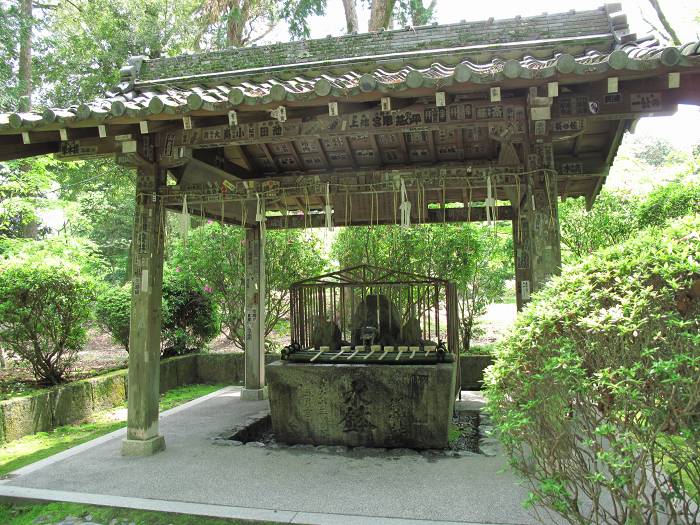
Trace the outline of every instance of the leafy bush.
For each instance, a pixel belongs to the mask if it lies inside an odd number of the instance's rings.
[[[0,266],[0,342],[8,352],[29,363],[37,380],[44,384],[56,384],[62,382],[87,338],[86,325],[91,316],[91,305],[94,289],[92,281],[82,276],[78,269],[63,262],[38,262],[19,258]]]
[[[651,229],[619,246],[600,251],[577,266],[569,268],[534,297],[532,304],[519,316],[514,330],[497,351],[496,363],[487,373],[489,407],[512,463],[532,484],[531,502],[551,508],[572,523],[698,523],[698,505],[691,500],[700,489],[700,216],[683,219],[665,230]]]
[[[623,192],[612,192],[604,190],[597,198],[592,209],[588,212],[584,198],[568,199],[559,205],[561,240],[564,260],[568,262],[577,261],[599,249],[622,242],[629,238],[638,229],[637,212],[639,204],[639,197]]]
[[[218,310],[208,289],[200,290],[198,286],[179,272],[166,267],[164,275],[162,305],[161,339],[161,353],[164,357],[181,354],[196,349],[200,349],[220,333],[220,322]],[[98,294],[96,312],[99,324],[110,333],[115,341],[123,346],[128,353],[131,303],[131,285],[120,287],[105,286]]]
[[[220,320],[217,307],[212,296],[211,291],[208,287],[201,289],[192,280],[178,272],[166,268],[163,284],[163,302],[161,336],[162,356],[178,355],[194,350],[200,349],[220,333]]]
[[[101,328],[109,332],[115,342],[123,346],[128,353],[129,347],[129,335],[131,300],[131,285],[128,284],[122,287],[110,286],[103,286],[97,295],[96,308],[95,312],[97,321]]]
[[[691,183],[671,182],[652,191],[641,204],[637,213],[639,227],[662,226],[671,219],[693,214],[700,214],[700,182]]]

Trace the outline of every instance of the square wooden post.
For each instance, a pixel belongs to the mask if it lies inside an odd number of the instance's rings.
[[[132,247],[132,299],[129,340],[128,391],[128,416],[127,435],[122,444],[122,454],[128,456],[144,456],[153,454],[165,448],[165,442],[158,429],[159,405],[160,344],[164,238],[162,210],[158,196],[160,187],[164,182],[164,172],[155,165],[138,169],[136,188],[136,206]]]
[[[246,228],[245,259],[245,386],[241,394],[241,400],[260,400],[267,399],[267,388],[265,384],[265,357],[264,353],[266,308],[265,301],[266,290],[265,273],[265,229],[263,224]]]
[[[530,294],[542,288],[550,277],[559,273],[561,268],[560,229],[558,211],[558,203],[557,174],[551,170],[537,175],[525,187],[524,197],[520,206],[514,206],[513,233],[517,306],[519,311],[530,299]]]

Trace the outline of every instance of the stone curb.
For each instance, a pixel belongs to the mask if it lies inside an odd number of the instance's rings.
[[[58,501],[81,504],[161,512],[223,518],[296,524],[315,525],[521,525],[517,523],[485,523],[425,520],[358,515],[301,512],[293,510],[279,510],[249,507],[227,506],[107,495],[4,486],[0,486],[0,501],[8,503],[38,503]]]

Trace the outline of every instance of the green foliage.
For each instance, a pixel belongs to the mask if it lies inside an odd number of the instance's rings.
[[[414,27],[419,26],[426,25],[432,21],[435,15],[435,9],[437,4],[437,0],[431,0],[426,7],[423,0],[398,0],[396,4],[396,17],[398,22],[403,26],[410,25]]]
[[[163,284],[161,334],[161,351],[163,357],[177,355],[200,349],[220,333],[220,320],[218,308],[208,287],[201,287],[187,275],[182,274],[179,270],[165,267]],[[129,351],[129,336],[131,305],[131,284],[120,287],[105,285],[99,292],[96,303],[96,313],[98,324],[112,335],[113,340]]]
[[[56,7],[46,14],[44,23],[50,29],[36,38],[37,53],[42,58],[36,62],[36,69],[42,83],[50,86],[45,96],[47,104],[63,106],[99,96],[118,82],[119,68],[124,65],[129,57],[142,55],[155,58],[167,53],[176,54],[192,48],[194,29],[190,17],[198,3],[192,0],[173,2],[165,0],[122,0],[118,1],[100,0],[76,0],[69,2],[59,2]]]
[[[89,276],[97,280],[102,278],[107,270],[105,262],[94,243],[86,239],[72,236],[59,236],[39,240],[29,239],[0,239],[0,254],[4,259],[22,261],[29,265],[42,263],[44,261],[51,261],[57,264],[64,262],[78,267],[82,274]]]
[[[199,6],[196,10],[194,27],[198,28],[197,45],[206,48],[244,47],[253,44],[265,37],[280,23],[286,22],[291,38],[307,38],[311,32],[306,19],[313,15],[320,15],[325,12],[326,0],[246,0],[238,1],[200,0]]]
[[[63,163],[53,172],[59,185],[59,197],[74,204],[73,208],[67,207],[65,232],[69,235],[86,237],[95,243],[108,265],[108,272],[105,278],[111,282],[118,284],[126,282],[135,207],[135,188],[134,171],[117,165],[110,159],[95,160],[67,163]]]
[[[662,226],[672,219],[694,214],[700,213],[700,183],[691,181],[687,182],[675,181],[656,188],[647,195],[641,197],[618,191],[604,191],[599,195],[590,211],[586,210],[584,199],[568,199],[559,206],[562,245],[565,249],[563,255],[565,262],[576,262],[599,249],[620,243],[634,235],[640,230],[652,226]]]
[[[244,319],[244,279],[245,269],[244,254],[245,250],[244,229],[225,226],[215,223],[209,223],[191,231],[187,240],[175,242],[170,259],[170,267],[177,269],[203,289],[211,289],[211,293],[218,305],[221,314],[223,334],[241,348],[244,343],[243,323]],[[280,321],[289,316],[289,286],[294,282],[322,272],[326,264],[320,252],[317,240],[299,231],[267,231],[266,242],[266,304],[267,308],[265,324],[266,336],[270,333]]]
[[[332,247],[332,254],[342,268],[365,263],[400,271],[444,278],[453,281],[457,286],[459,299],[460,335],[462,350],[468,352],[471,340],[479,332],[475,321],[485,310],[487,305],[503,295],[506,280],[512,276],[512,241],[509,227],[503,227],[503,231],[484,226],[443,224],[445,225],[419,225],[408,228],[397,226],[385,226],[366,228],[345,228],[340,231]]]
[[[641,203],[637,212],[638,222],[639,227],[658,226],[664,225],[668,220],[694,214],[700,214],[700,182],[690,183],[671,182],[652,191]]]
[[[577,261],[601,248],[617,244],[627,239],[637,230],[638,225],[636,215],[639,204],[639,198],[632,195],[620,192],[616,193],[603,191],[597,198],[592,209],[587,212],[584,198],[569,199],[559,204],[559,211],[561,234],[561,242],[564,248],[563,257],[565,261]]]
[[[660,167],[666,164],[667,158],[674,150],[673,146],[668,140],[645,136],[635,136],[633,141],[635,156],[647,164],[654,167]]]
[[[33,159],[0,164],[0,238],[7,237],[36,237],[38,233],[37,228],[39,221],[38,211],[51,184],[48,168],[50,161],[46,159]]]
[[[23,504],[12,505],[6,504],[0,505],[0,523],[7,525],[34,525],[40,522],[47,522],[54,523],[65,522],[68,517],[83,517],[92,516],[92,520],[102,523],[126,523],[138,525],[253,525],[280,525],[270,522],[251,521],[234,519],[209,517],[161,512],[88,505],[58,502],[27,505]]]
[[[129,284],[120,287],[107,285],[101,287],[97,296],[95,311],[96,320],[98,324],[102,329],[111,334],[114,341],[124,347],[128,353],[129,347],[129,335],[131,300],[131,285]]]
[[[30,364],[37,380],[46,384],[57,384],[64,380],[79,351],[86,342],[86,325],[91,316],[91,302],[94,290],[92,282],[83,276],[77,268],[61,262],[48,260],[44,262],[16,259],[0,266],[0,317],[1,321],[0,342],[7,351]]]
[[[211,289],[206,286],[201,288],[191,276],[166,268],[163,281],[163,303],[161,333],[162,356],[168,356],[177,355],[201,349],[220,333],[220,320],[217,306],[212,296]]]
[[[671,518],[672,523],[697,523],[698,510],[690,498],[700,490],[700,277],[700,216],[696,215],[674,223],[665,230],[651,228],[620,245],[597,252],[578,265],[569,268],[536,295],[518,319],[512,333],[498,349],[496,363],[487,373],[489,409],[514,467],[533,483],[532,502],[554,510],[572,523],[658,523]],[[583,494],[593,499],[592,505],[582,504]]]

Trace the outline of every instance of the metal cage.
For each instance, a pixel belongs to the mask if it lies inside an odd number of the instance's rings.
[[[405,358],[400,361],[412,361],[421,356],[428,356],[431,349],[453,354],[458,359],[458,342],[457,297],[455,285],[447,280],[413,274],[367,265],[360,265],[295,283],[291,287],[291,334],[298,350],[336,352],[344,349],[355,354],[372,349],[380,354],[388,352],[400,354],[393,361],[398,361],[403,352]]]

